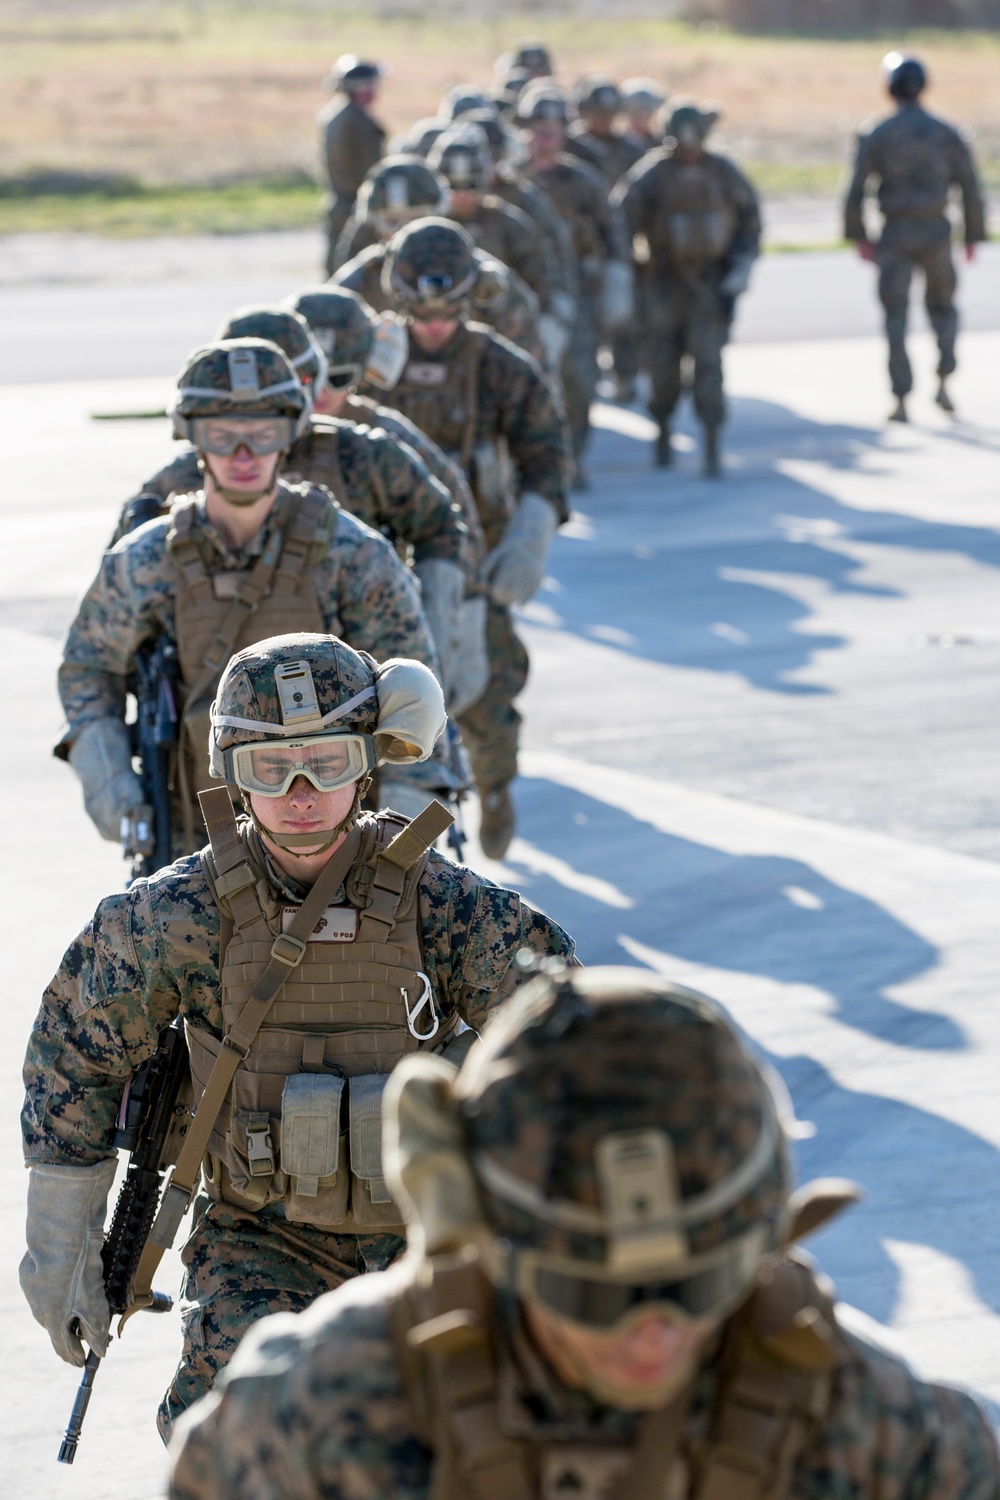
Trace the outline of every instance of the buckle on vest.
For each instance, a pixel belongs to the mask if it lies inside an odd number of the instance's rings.
[[[246,1128],[247,1153],[250,1175],[256,1177],[274,1175],[275,1163],[272,1140],[270,1133],[270,1116],[265,1112],[251,1112],[248,1117]]]
[[[428,1041],[436,1035],[440,1026],[440,1019],[434,1007],[432,990],[429,979],[424,973],[418,971],[417,976],[422,982],[421,994],[411,1009],[407,990],[402,987],[400,991],[403,998],[407,1021],[407,1025],[411,1035],[420,1042]],[[422,1032],[417,1029],[416,1022],[420,1014],[429,1005],[432,1025],[428,1031]]]
[[[252,886],[255,882],[253,871],[247,862],[243,861],[234,868],[227,872],[216,876],[215,886],[217,895],[221,898],[227,898],[237,892]]]
[[[307,943],[288,934],[280,934],[275,940],[271,948],[271,957],[290,968],[298,967],[307,952]]]

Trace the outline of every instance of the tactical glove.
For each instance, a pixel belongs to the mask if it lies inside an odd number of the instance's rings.
[[[453,715],[459,715],[479,701],[486,689],[490,676],[486,639],[487,600],[482,595],[465,599],[461,607],[459,641],[454,661],[449,710]]]
[[[462,569],[457,563],[437,557],[429,557],[415,563],[414,570],[420,582],[424,613],[433,638],[438,660],[440,679],[447,702],[453,690],[455,660],[459,643],[460,619],[465,586],[465,576]]]
[[[85,810],[104,839],[116,843],[121,837],[121,818],[133,816],[145,801],[141,781],[132,768],[129,730],[123,721],[109,717],[93,721],[85,725],[69,749],[69,761],[83,788]]]
[[[607,332],[614,332],[624,327],[632,320],[635,311],[633,270],[631,265],[622,261],[611,260],[605,265],[600,305],[600,319],[602,328]]]
[[[108,1349],[111,1315],[104,1289],[101,1253],[107,1199],[115,1175],[116,1161],[110,1158],[90,1166],[33,1165],[30,1170],[26,1231],[27,1249],[19,1268],[20,1285],[35,1319],[47,1330],[56,1353],[67,1362],[81,1367],[87,1358],[81,1338],[102,1358]]]
[[[536,493],[526,491],[522,496],[500,542],[488,555],[484,564],[484,573],[491,597],[500,605],[526,604],[536,593],[544,578],[548,549],[559,522],[554,505]]]
[[[545,357],[546,368],[550,371],[558,371],[569,342],[570,332],[566,324],[550,313],[540,314],[538,321],[538,331]]]
[[[755,256],[748,254],[743,254],[734,258],[730,266],[724,275],[719,285],[720,292],[726,296],[736,297],[744,292],[747,288],[753,263]]]

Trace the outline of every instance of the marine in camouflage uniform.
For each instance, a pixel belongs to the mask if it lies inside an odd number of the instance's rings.
[[[173,1454],[171,1500],[355,1500],[391,1495],[398,1500],[560,1500],[567,1495],[654,1500],[748,1496],[758,1500],[829,1500],[829,1496],[879,1496],[886,1500],[994,1500],[1000,1490],[1000,1456],[985,1417],[968,1394],[918,1379],[903,1362],[850,1330],[850,1313],[834,1308],[832,1288],[795,1242],[851,1200],[847,1184],[825,1181],[791,1196],[783,1119],[759,1065],[711,1002],[645,972],[614,969],[533,981],[510,1000],[457,1071],[443,1060],[416,1057],[400,1066],[387,1097],[386,1166],[408,1215],[410,1254],[392,1270],[325,1296],[300,1318],[275,1318],[256,1328],[209,1399],[183,1422]]]
[[[328,240],[326,271],[329,275],[334,267],[337,242],[353,210],[356,195],[368,172],[384,153],[386,133],[370,112],[381,74],[377,65],[348,55],[339,59],[329,78],[335,97],[320,113],[317,120],[320,129],[321,160],[329,186],[326,220]]]
[[[385,396],[463,465],[475,495],[489,551],[483,571],[490,598],[487,621],[490,680],[483,696],[459,718],[484,812],[479,836],[485,853],[500,859],[513,835],[514,815],[508,788],[517,773],[517,750],[520,716],[513,705],[527,678],[528,656],[514,629],[509,606],[528,602],[542,582],[549,541],[559,523],[567,518],[568,434],[559,401],[536,363],[485,327],[467,318],[475,303],[479,267],[471,240],[459,226],[439,218],[416,221],[390,242],[383,277],[410,318],[410,357],[397,385]]]
[[[939,347],[937,403],[948,412],[954,409],[945,383],[956,367],[955,353],[958,319],[954,298],[957,281],[951,253],[951,228],[946,212],[951,189],[956,186],[962,197],[966,257],[971,261],[975,245],[986,238],[984,208],[975,165],[968,143],[953,126],[927,112],[918,101],[926,85],[926,73],[920,61],[891,53],[883,63],[889,93],[897,103],[896,113],[859,137],[855,167],[845,203],[845,238],[857,242],[862,256],[878,263],[879,295],[884,309],[892,390],[898,401],[891,419],[907,421],[905,401],[912,388],[912,373],[905,342],[910,285],[916,268],[924,272],[926,310]],[[872,178],[878,181],[878,202],[885,221],[876,245],[869,240],[864,218],[864,197]]]
[[[462,1055],[497,1003],[514,987],[518,951],[570,957],[573,943],[558,926],[510,892],[426,849],[442,825],[427,811],[411,825],[391,812],[359,813],[364,783],[375,762],[424,757],[445,722],[440,687],[420,663],[398,660],[381,667],[330,636],[290,635],[259,643],[233,658],[220,685],[213,726],[212,774],[239,782],[250,817],[236,821],[227,790],[209,793],[205,805],[212,846],[101,902],[91,922],[70,946],[42,1001],[25,1061],[24,1148],[30,1174],[27,1254],[20,1270],[25,1296],[63,1358],[82,1365],[81,1333],[100,1354],[107,1348],[109,1318],[98,1255],[107,1194],[114,1174],[113,1130],[123,1085],[153,1052],[163,1028],[181,1016],[190,1057],[195,1104],[211,1094],[220,1065],[225,1095],[191,1121],[164,1200],[166,1215],[195,1196],[193,1222],[183,1250],[183,1358],[158,1415],[164,1439],[178,1414],[205,1394],[249,1326],[270,1311],[302,1311],[321,1293],[391,1262],[403,1247],[401,1216],[383,1186],[378,1129],[381,1089],[399,1058],[421,1046]],[[282,978],[261,1021],[249,1023],[247,1002],[278,968]],[[131,1293],[139,1305],[163,1252],[147,1248]],[[222,1043],[237,1027],[238,1054]]]
[[[621,205],[631,237],[644,236],[650,253],[643,276],[652,394],[650,410],[660,429],[654,457],[660,467],[671,463],[670,418],[682,394],[682,363],[686,354],[693,362],[692,394],[696,413],[704,428],[704,471],[708,476],[719,473],[719,433],[725,418],[722,357],[737,296],[745,289],[758,251],[761,227],[758,199],[750,183],[728,158],[706,151],[702,144],[717,115],[683,103],[672,112],[665,148],[647,154],[613,191],[612,201]]]
[[[179,669],[179,747],[175,755],[171,825],[174,854],[191,853],[201,845],[200,820],[194,794],[209,781],[205,753],[208,709],[222,670],[233,650],[281,630],[308,629],[332,631],[379,659],[405,654],[436,668],[435,653],[414,580],[386,539],[340,507],[327,490],[276,479],[279,451],[264,488],[227,496],[212,475],[213,454],[205,456],[211,491],[186,496],[165,516],[138,527],[106,553],[69,629],[57,682],[68,726],[55,754],[70,761],[83,783],[86,809],[105,838],[118,841],[121,818],[135,817],[145,800],[131,763],[131,743],[125,720],[127,693],[138,653],[164,635],[176,645]],[[310,401],[278,346],[259,340],[228,340],[195,352],[180,376],[174,429],[201,442],[195,424],[218,417],[225,427],[245,422],[252,429],[289,428],[274,441],[287,449],[306,422]],[[448,784],[443,765],[398,772],[421,787]],[[240,525],[243,540],[227,541],[226,524]]]
[[[572,336],[563,359],[562,379],[579,478],[584,450],[589,436],[589,409],[595,395],[598,377],[598,350],[602,334],[610,335],[630,320],[633,310],[631,295],[610,305],[608,290],[618,291],[623,276],[631,292],[631,252],[621,212],[609,203],[606,179],[565,150],[570,110],[565,96],[553,86],[537,84],[526,90],[519,104],[519,118],[529,131],[529,158],[524,167],[525,176],[547,195],[570,232],[577,269],[579,290]]]

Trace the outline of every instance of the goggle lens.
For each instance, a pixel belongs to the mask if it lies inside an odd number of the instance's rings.
[[[305,776],[319,792],[332,791],[362,777],[373,766],[374,758],[370,738],[363,735],[351,735],[277,744],[257,744],[239,747],[230,752],[233,779],[243,790],[267,797],[283,796],[297,776]]]
[[[362,372],[358,365],[331,368],[327,375],[328,384],[334,389],[345,389],[359,381]]]
[[[645,1304],[665,1304],[682,1312],[692,1320],[711,1318],[732,1303],[732,1298],[748,1284],[746,1261],[741,1257],[696,1272],[683,1279],[638,1285],[624,1285],[608,1281],[571,1276],[544,1266],[535,1267],[532,1279],[533,1290],[539,1301],[560,1317],[591,1328],[608,1329]]]
[[[243,445],[258,457],[290,448],[294,435],[294,421],[289,417],[259,419],[240,419],[196,418],[192,423],[192,439],[197,450],[219,456],[229,456]]]

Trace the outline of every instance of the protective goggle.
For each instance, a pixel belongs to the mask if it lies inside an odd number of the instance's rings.
[[[327,384],[334,389],[346,389],[354,385],[359,384],[364,372],[360,364],[346,364],[348,365],[332,366],[327,371]]]
[[[295,437],[296,421],[290,417],[234,418],[202,417],[192,419],[190,426],[191,439],[197,451],[220,456],[230,456],[242,445],[258,457],[290,448]]]
[[[246,792],[267,797],[283,797],[297,776],[305,776],[319,792],[330,792],[362,778],[374,768],[376,760],[373,738],[364,734],[342,734],[309,737],[277,743],[257,743],[229,748],[222,753],[225,778]]]
[[[533,1251],[515,1251],[514,1280],[519,1297],[540,1303],[557,1316],[582,1326],[607,1332],[639,1312],[656,1308],[678,1322],[719,1321],[744,1299],[755,1279],[766,1247],[764,1232],[757,1228],[737,1240],[689,1261],[684,1274],[642,1283],[626,1283],[600,1274],[600,1266],[594,1266],[595,1275],[584,1274],[584,1264]]]

